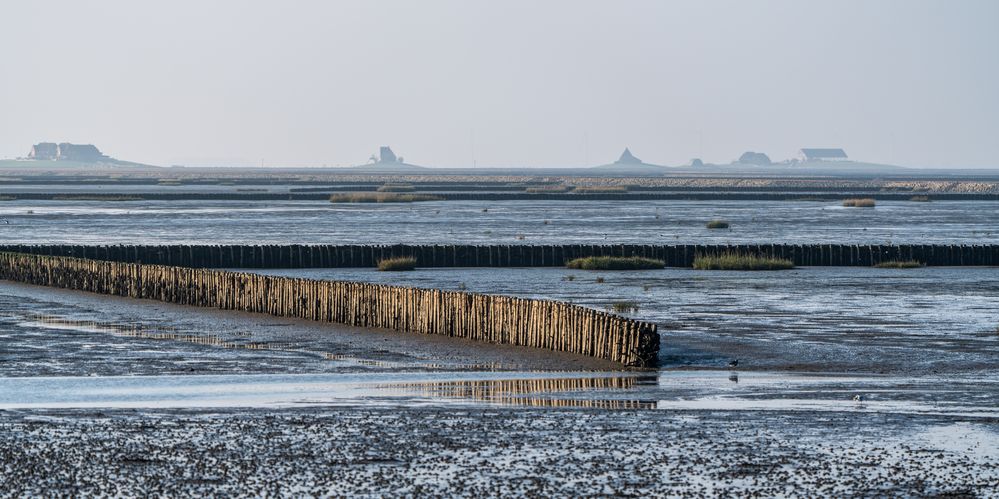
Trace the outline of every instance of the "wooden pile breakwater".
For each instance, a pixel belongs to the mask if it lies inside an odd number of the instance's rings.
[[[999,245],[905,245],[787,244],[690,245],[621,245],[111,245],[99,246],[77,245],[0,245],[0,251],[53,256],[65,256],[99,260],[203,268],[326,268],[375,267],[379,260],[397,257],[415,257],[418,267],[558,267],[575,258],[594,256],[637,256],[662,260],[669,267],[690,267],[696,255],[731,252],[790,259],[798,266],[871,266],[881,262],[897,260],[915,260],[930,266],[999,266]]]
[[[352,282],[303,279],[229,271],[13,253],[0,253],[0,279],[125,297],[151,299],[178,304],[251,312],[348,325],[463,338],[499,344],[526,346],[585,355],[637,367],[655,366],[659,348],[656,325],[564,302]]]

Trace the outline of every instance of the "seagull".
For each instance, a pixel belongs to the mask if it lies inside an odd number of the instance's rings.
[[[860,403],[864,401],[864,398],[862,397],[863,396],[858,394],[854,396],[852,400],[855,402]]]
[[[735,368],[738,366],[739,362],[739,360],[738,359],[734,359],[728,363],[728,367],[731,368]]]

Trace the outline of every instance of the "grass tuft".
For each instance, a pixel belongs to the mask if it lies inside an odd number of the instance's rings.
[[[378,261],[377,266],[378,270],[383,271],[408,271],[416,269],[417,260],[413,257],[395,257],[391,258],[385,259]]]
[[[577,258],[566,263],[567,268],[587,270],[635,270],[661,269],[665,267],[664,261],[640,257],[622,257],[597,256],[593,257]]]
[[[443,199],[439,197],[430,195],[414,194],[382,193],[356,193],[334,194],[330,196],[330,203],[402,203],[428,201],[438,201]]]
[[[847,207],[875,207],[876,203],[875,199],[871,198],[851,198],[843,200],[842,206]]]
[[[631,301],[621,301],[610,304],[608,308],[613,311],[619,313],[629,313],[627,312],[636,313],[639,311],[639,306],[637,302]]]
[[[731,226],[728,222],[721,220],[712,220],[706,224],[706,228],[711,229],[727,229]]]
[[[926,266],[921,262],[913,260],[909,260],[907,261],[888,261],[880,262],[874,265],[875,268],[902,269],[919,268]]]
[[[791,260],[769,257],[728,252],[716,255],[697,255],[694,260],[693,265],[693,269],[704,270],[782,270],[795,268]]]

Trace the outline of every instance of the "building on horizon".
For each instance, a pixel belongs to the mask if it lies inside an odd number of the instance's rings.
[[[812,161],[840,161],[847,160],[848,157],[844,150],[840,148],[802,148],[799,153],[798,159],[803,162]]]

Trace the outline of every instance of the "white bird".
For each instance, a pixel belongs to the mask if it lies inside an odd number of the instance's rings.
[[[864,401],[864,398],[862,397],[863,396],[858,394],[854,396],[852,400],[855,402],[859,403]]]

